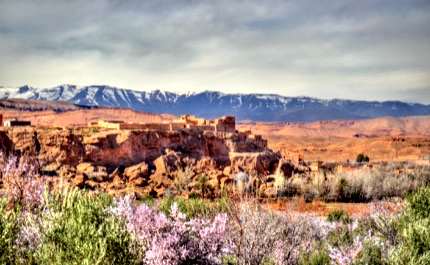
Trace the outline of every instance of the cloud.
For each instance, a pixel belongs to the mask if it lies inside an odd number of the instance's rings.
[[[0,0],[0,84],[14,86],[28,84],[45,87],[62,83],[91,84],[107,84],[138,89],[166,89],[180,92],[210,89],[226,92],[244,92],[277,93],[288,95],[306,95],[322,97],[342,97],[366,99],[400,99],[430,103],[428,95],[430,70],[430,2],[426,0],[397,1],[383,0],[279,1],[275,0],[261,1],[163,1],[121,1],[117,0],[73,1],[58,0],[14,1]]]

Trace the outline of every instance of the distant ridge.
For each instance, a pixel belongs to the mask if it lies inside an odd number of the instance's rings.
[[[240,120],[290,122],[302,122],[324,120],[365,119],[386,116],[400,117],[409,116],[430,115],[430,105],[397,101],[386,101],[382,102],[376,101],[348,100],[339,99],[325,100],[309,97],[288,97],[271,94],[227,94],[211,91],[206,91],[197,93],[179,94],[157,90],[149,92],[124,89],[102,85],[86,86],[80,87],[73,85],[62,85],[51,88],[36,88],[29,86],[10,88],[0,87],[0,99],[25,99],[69,102],[78,106],[93,106],[130,108],[134,110],[157,113],[166,113],[177,115],[188,113],[207,118],[212,118],[224,115],[234,115]]]

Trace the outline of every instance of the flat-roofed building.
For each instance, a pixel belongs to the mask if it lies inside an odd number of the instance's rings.
[[[8,119],[10,120],[6,120],[3,122],[3,126],[8,127],[14,127],[27,126],[31,126],[31,122],[29,121],[20,120],[16,119]]]

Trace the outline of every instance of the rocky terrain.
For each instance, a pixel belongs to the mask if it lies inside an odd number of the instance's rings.
[[[266,147],[263,141],[250,137],[245,133],[236,132],[226,137],[219,137],[208,131],[188,129],[173,131],[106,130],[97,128],[32,128],[7,128],[0,132],[1,144],[0,148],[3,153],[23,155],[37,158],[42,174],[60,179],[82,188],[105,190],[113,193],[134,192],[139,196],[160,196],[177,188],[186,194],[205,191],[210,197],[233,184],[237,173],[244,172],[256,177],[255,181],[261,181],[281,170],[284,175],[291,175],[295,167],[281,159],[281,155]],[[261,192],[268,195],[274,192],[272,184],[268,183],[260,186]]]
[[[55,179],[61,179],[83,188],[105,190],[116,193],[134,192],[140,196],[152,195],[161,196],[167,192],[181,191],[187,194],[202,192],[202,189],[211,196],[229,188],[241,177],[240,171],[254,177],[249,183],[264,195],[270,196],[275,193],[274,184],[277,176],[290,176],[295,172],[308,172],[309,168],[297,163],[299,158],[309,161],[344,162],[348,160],[354,161],[358,153],[366,153],[372,161],[419,161],[430,154],[430,120],[429,116],[398,118],[389,117],[364,120],[332,121],[323,121],[307,123],[241,123],[236,126],[238,131],[227,137],[220,137],[211,132],[188,129],[173,131],[141,130],[109,130],[100,128],[88,127],[88,123],[99,120],[121,120],[133,123],[159,123],[172,121],[177,117],[166,114],[155,114],[115,108],[84,108],[67,103],[56,103],[20,100],[8,101],[0,110],[4,119],[17,118],[31,121],[34,127],[16,128],[3,128],[0,132],[0,148],[3,153],[28,155],[36,158],[42,169],[42,173]],[[261,135],[268,140],[268,146],[250,136],[248,131]]]

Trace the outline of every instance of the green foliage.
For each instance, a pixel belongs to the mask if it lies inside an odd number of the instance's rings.
[[[352,244],[353,242],[353,235],[346,225],[342,225],[333,230],[328,233],[327,238],[328,241],[332,246],[337,247],[348,246]]]
[[[271,258],[265,257],[264,256],[263,260],[262,260],[260,265],[276,265],[276,264]]]
[[[209,217],[221,212],[227,212],[230,207],[230,201],[227,197],[223,197],[219,199],[212,201],[200,198],[191,198],[187,199],[179,197],[168,196],[163,198],[160,202],[158,206],[160,210],[166,214],[170,214],[171,207],[173,203],[177,203],[179,210],[183,213],[189,218],[200,217]]]
[[[399,227],[401,236],[401,241],[399,245],[393,253],[392,258],[394,264],[430,264],[430,188],[422,188],[407,198],[407,206],[401,219]]]
[[[361,252],[359,253],[354,262],[353,265],[383,265],[387,264],[383,256],[382,255],[382,251],[380,247],[370,242],[366,242]]]
[[[366,155],[362,153],[358,154],[356,158],[356,162],[361,163],[366,163],[370,161],[369,157]]]
[[[4,199],[0,198],[0,264],[14,264],[16,258],[14,248],[14,243],[19,228],[17,224],[17,214],[15,210],[10,211],[6,211],[7,201]]]
[[[138,198],[138,200],[140,203],[144,203],[149,206],[153,206],[155,203],[155,198],[150,195],[145,195],[144,197]]]
[[[429,218],[430,216],[430,188],[422,188],[417,191],[413,194],[408,196],[407,199],[407,205],[406,214],[407,214],[409,218],[416,219],[422,219]]]
[[[53,195],[48,198],[48,204],[51,212],[46,217],[44,221],[47,225],[46,229],[43,236],[43,242],[36,254],[39,264],[135,264],[133,254],[129,252],[131,240],[122,222],[109,214],[107,208],[111,202],[111,198],[106,195],[98,195],[96,196],[76,190],[69,190]]]
[[[299,265],[329,265],[330,263],[330,258],[326,250],[322,249],[315,249],[314,251],[302,253],[299,260]]]
[[[237,265],[238,261],[237,263],[237,259],[236,257],[232,255],[227,255],[229,256],[224,256],[222,260],[222,264],[225,265]]]
[[[330,222],[341,222],[345,224],[352,222],[347,212],[344,211],[339,209],[337,209],[332,211],[328,214],[327,219]]]

